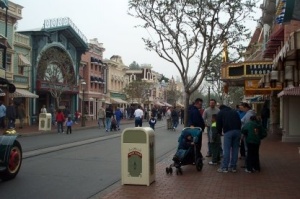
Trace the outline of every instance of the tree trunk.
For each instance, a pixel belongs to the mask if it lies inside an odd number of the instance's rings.
[[[184,110],[184,127],[188,127],[188,123],[189,109],[190,104],[189,102],[190,98],[190,94],[187,92],[185,92],[185,102],[184,107],[185,105]]]

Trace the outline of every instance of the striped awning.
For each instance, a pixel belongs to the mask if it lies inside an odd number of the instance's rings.
[[[286,88],[280,92],[277,96],[279,97],[286,96],[300,96],[300,87],[296,87],[292,88]]]
[[[23,89],[19,89],[17,88],[14,93],[8,94],[11,96],[9,97],[18,98],[22,97],[29,98],[39,98],[39,96],[35,94],[30,92],[27,90]]]
[[[127,104],[127,102],[119,98],[111,98],[112,102],[112,104]]]
[[[154,104],[160,106],[165,106],[163,103],[157,102]]]
[[[171,107],[172,107],[172,105],[166,102],[162,102],[164,103],[164,106]]]
[[[19,66],[31,66],[31,63],[30,62],[24,55],[20,54],[19,53],[18,58],[19,58],[18,63]]]

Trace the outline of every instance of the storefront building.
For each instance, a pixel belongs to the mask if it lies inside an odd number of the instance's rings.
[[[48,108],[52,105],[58,109],[68,108],[73,115],[76,109],[78,109],[79,75],[79,70],[81,55],[86,52],[88,48],[87,39],[69,18],[46,19],[44,22],[43,28],[39,30],[31,30],[19,32],[20,33],[29,36],[31,43],[31,87],[31,91],[40,97],[31,101],[30,117],[34,120],[39,113],[42,106],[44,105]]]

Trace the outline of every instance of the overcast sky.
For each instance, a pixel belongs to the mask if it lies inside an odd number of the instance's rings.
[[[178,73],[176,68],[169,63],[158,57],[157,53],[147,51],[141,38],[143,37],[150,37],[149,33],[143,29],[135,28],[133,27],[140,22],[127,14],[128,6],[128,0],[86,0],[82,1],[76,0],[10,0],[13,2],[19,4],[24,7],[22,15],[23,19],[18,22],[18,31],[24,30],[41,28],[45,19],[69,17],[73,22],[88,39],[97,38],[100,43],[103,43],[105,50],[103,57],[108,59],[113,55],[121,55],[124,65],[128,65],[134,61],[140,64],[151,64],[154,70],[167,76],[167,77],[176,76]]]

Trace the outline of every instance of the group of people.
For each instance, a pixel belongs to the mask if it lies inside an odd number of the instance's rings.
[[[15,125],[16,119],[19,119],[19,127],[20,129],[23,128],[24,120],[26,116],[24,105],[23,103],[19,104],[16,109],[14,102],[12,100],[7,107],[4,105],[2,101],[0,101],[0,128],[1,128],[5,129],[6,127],[9,128],[13,128],[17,127]],[[7,119],[7,123],[6,121]]]
[[[119,107],[114,111],[113,110],[111,105],[108,105],[105,109],[104,106],[100,107],[98,111],[98,126],[100,129],[102,125],[104,129],[105,127],[106,132],[112,131],[113,130],[118,131],[116,130],[120,130],[120,122],[122,118],[123,120],[123,113]]]
[[[211,165],[217,165],[223,155],[221,166],[217,171],[219,172],[226,173],[229,171],[236,172],[237,170],[237,165],[239,150],[240,148],[241,157],[245,156],[245,163],[244,168],[247,173],[251,173],[255,171],[260,171],[259,154],[259,148],[261,140],[262,139],[267,136],[266,126],[263,126],[261,121],[248,103],[242,103],[238,106],[238,110],[233,109],[225,105],[218,107],[216,106],[216,102],[213,98],[210,101],[209,107],[205,109],[202,114],[201,108],[203,102],[199,97],[190,108],[189,106],[189,122],[188,126],[193,127],[200,127],[203,131],[206,127],[208,139],[208,152],[206,157],[213,157],[209,163]],[[224,136],[223,147],[221,141],[221,136]],[[270,113],[263,113],[266,115]]]

